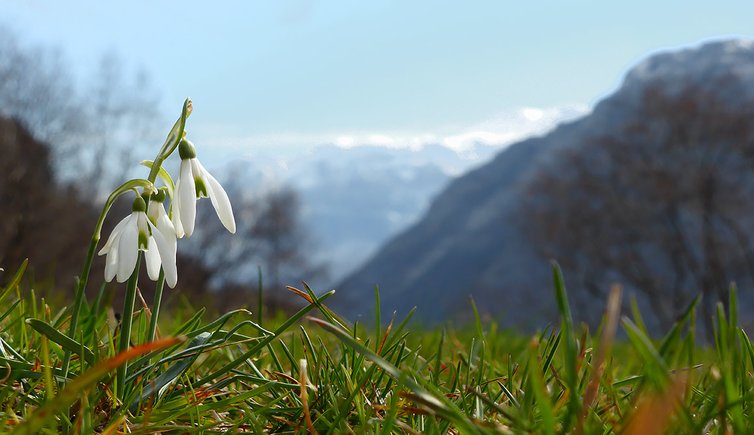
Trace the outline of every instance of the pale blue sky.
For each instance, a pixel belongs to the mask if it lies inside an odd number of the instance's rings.
[[[278,140],[282,144],[329,141],[346,136],[357,142],[383,135],[401,141],[462,135],[481,125],[495,124],[495,120],[526,107],[549,109],[567,106],[588,106],[616,87],[627,68],[654,50],[696,44],[709,38],[754,36],[754,2],[630,1],[529,1],[319,1],[129,2],[75,1],[3,1],[0,24],[9,25],[24,42],[61,46],[72,66],[89,72],[103,53],[114,49],[128,65],[138,65],[150,72],[171,119],[187,94],[195,101],[193,132],[242,146]]]

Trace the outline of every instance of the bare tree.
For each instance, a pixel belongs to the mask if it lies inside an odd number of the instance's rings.
[[[59,142],[64,138],[69,138],[81,131],[83,124],[83,115],[74,84],[59,50],[46,48],[22,46],[14,34],[0,26],[0,115],[16,118],[39,139],[47,143]]]
[[[125,178],[123,162],[133,160],[134,151],[140,146],[159,142],[161,124],[157,106],[157,93],[150,87],[148,76],[142,71],[137,72],[131,80],[123,76],[123,64],[114,53],[104,55],[98,68],[88,80],[88,88],[77,88],[59,50],[25,46],[7,29],[0,28],[0,115],[17,119],[39,140],[52,145],[54,168],[60,178],[72,181],[94,195],[102,195]]]
[[[199,204],[197,220],[202,222],[201,227],[182,248],[191,255],[201,259],[206,268],[213,271],[213,284],[219,287],[234,282],[250,289],[256,287],[257,270],[261,267],[265,282],[263,287],[267,290],[278,289],[284,285],[321,278],[327,274],[325,265],[312,263],[307,254],[314,246],[301,219],[299,196],[291,187],[280,187],[269,189],[254,196],[233,181],[236,177],[230,177],[224,184],[232,202],[237,225],[236,234],[231,237],[219,222],[210,204]]]
[[[754,272],[754,204],[751,200],[754,189],[754,110],[750,105],[734,103],[746,92],[739,81],[729,78],[704,89],[689,87],[674,93],[658,85],[645,91],[635,119],[613,134],[593,138],[579,147],[561,150],[527,185],[521,221],[537,247],[546,255],[555,258],[580,279],[582,286],[601,296],[612,280],[620,281],[644,293],[662,326],[669,325],[694,295],[701,291],[705,297],[705,317],[710,320],[714,303],[720,299],[727,304],[727,289],[730,282],[751,283]]]
[[[107,194],[119,180],[127,179],[128,172],[136,166],[135,157],[138,151],[153,149],[161,137],[160,122],[157,94],[151,87],[149,78],[145,71],[137,71],[132,79],[124,78],[122,61],[115,53],[111,52],[103,56],[98,67],[89,82],[90,87],[83,92],[86,126],[67,148],[74,150],[70,155],[78,161],[85,160],[90,171],[82,178],[85,184],[100,194]],[[134,162],[130,168],[122,162]]]
[[[48,288],[54,287],[56,278],[58,285],[70,285],[72,276],[77,273],[85,254],[83,248],[91,237],[91,231],[98,215],[89,202],[85,201],[74,187],[58,186],[52,176],[52,166],[48,146],[33,139],[29,133],[15,121],[0,118],[0,200],[2,215],[0,222],[0,266],[12,272],[25,257],[31,259],[30,269],[35,276],[36,284]]]
[[[289,186],[269,191],[262,198],[258,214],[252,227],[250,233],[253,239],[257,241],[260,255],[264,260],[268,275],[272,280],[273,287],[278,288],[284,284],[284,280],[297,280],[302,278],[311,279],[316,274],[323,273],[317,268],[313,268],[307,255],[307,251],[310,247],[300,220],[300,201],[297,193]]]

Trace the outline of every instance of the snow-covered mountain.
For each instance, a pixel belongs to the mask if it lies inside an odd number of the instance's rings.
[[[226,169],[217,172],[242,177],[242,184],[254,190],[283,184],[292,186],[300,195],[302,216],[305,228],[314,242],[313,261],[329,265],[329,279],[316,285],[323,286],[332,285],[373,255],[381,244],[413,223],[425,212],[431,200],[452,179],[486,162],[510,142],[532,133],[547,131],[563,119],[571,119],[584,113],[586,109],[580,106],[567,106],[548,110],[527,108],[502,115],[447,136],[424,136],[420,138],[405,136],[370,135],[333,138],[332,143],[272,145],[257,144],[240,144],[235,147],[233,160],[223,162],[221,152],[207,166]]]
[[[334,145],[313,146],[304,152],[282,158],[274,153],[268,156],[259,155],[232,163],[229,173],[242,174],[245,185],[260,189],[284,184],[292,187],[300,194],[302,218],[305,229],[313,240],[315,262],[324,262],[328,266],[330,278],[323,286],[339,279],[373,254],[382,242],[409,225],[426,209],[432,197],[438,193],[454,175],[462,172],[468,167],[493,155],[497,148],[482,145],[477,148],[478,160],[470,160],[441,145],[427,145],[420,149],[390,148],[369,145],[345,148]]]

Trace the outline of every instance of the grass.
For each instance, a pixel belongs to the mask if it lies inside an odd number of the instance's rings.
[[[84,301],[75,339],[59,331],[68,331],[72,308],[55,309],[22,285],[23,266],[0,294],[0,433],[214,433],[218,432],[283,433],[640,433],[754,433],[752,373],[754,349],[745,331],[737,326],[737,292],[732,288],[728,310],[720,305],[715,319],[715,346],[700,346],[696,341],[696,299],[671,329],[661,338],[650,338],[640,318],[620,318],[621,292],[616,286],[609,295],[602,324],[593,332],[572,320],[560,269],[554,267],[554,297],[561,314],[561,323],[529,336],[497,329],[496,324],[479,321],[470,327],[427,330],[411,326],[410,319],[387,319],[380,316],[378,292],[375,299],[377,322],[368,328],[349,322],[326,308],[332,292],[317,295],[308,288],[291,290],[291,297],[302,298],[306,306],[290,317],[269,318],[241,309],[210,319],[203,310],[162,314],[160,337],[150,342],[150,318],[148,306],[134,311],[131,345],[125,352],[117,352],[118,328],[113,322],[105,286],[93,301]],[[122,391],[116,391],[118,368],[127,367]],[[61,369],[67,351],[73,355],[67,374]],[[624,331],[625,340],[614,340],[619,328]]]

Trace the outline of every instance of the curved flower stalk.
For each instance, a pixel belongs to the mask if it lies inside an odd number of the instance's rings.
[[[120,186],[109,195],[102,210],[94,230],[87,253],[82,272],[77,282],[68,333],[68,337],[75,337],[76,332],[79,324],[79,318],[84,299],[85,289],[87,285],[92,263],[101,235],[101,228],[108,213],[115,200],[124,193],[139,187],[148,192],[157,192],[151,180],[137,179],[132,179]],[[61,369],[64,378],[67,376],[70,365],[71,357],[71,351],[66,349]]]
[[[166,280],[171,288],[177,284],[176,257],[176,234],[162,206],[157,195],[156,204],[147,209],[145,198],[137,198],[134,202],[131,215],[120,221],[98,255],[107,255],[105,275],[107,282],[117,277],[119,282],[129,281],[126,290],[120,336],[118,346],[119,351],[125,351],[130,343],[130,331],[137,286],[140,252],[144,250],[149,277],[157,280],[154,314],[150,322],[150,339],[155,336],[157,320],[163,285]],[[142,188],[145,194],[157,194],[154,183],[159,175],[169,188],[168,196],[172,193],[172,181],[161,164],[173,153],[185,136],[186,121],[192,111],[192,102],[188,97],[184,102],[181,114],[172,127],[155,159],[148,164],[150,171],[147,179],[134,179],[123,184],[108,197],[92,236],[80,279],[77,280],[68,333],[69,338],[76,338],[79,325],[79,319],[85,297],[84,292],[100,238],[103,222],[115,200],[127,191]],[[124,365],[118,368],[116,379],[116,388],[122,401],[125,396],[125,376],[128,368]],[[72,353],[69,348],[65,353],[61,369],[64,379],[68,375]],[[146,216],[148,210],[153,222]]]
[[[190,237],[194,230],[196,214],[196,200],[202,198],[209,198],[221,222],[230,233],[235,233],[236,227],[232,208],[227,194],[218,181],[204,168],[196,157],[196,151],[194,146],[190,141],[183,139],[178,147],[181,160],[179,177],[175,189],[172,208],[172,220],[178,238],[185,236]]]
[[[168,226],[169,222],[165,223],[158,210],[162,208],[162,214],[167,218],[161,203],[156,201],[154,214],[160,227],[151,222],[146,213],[147,206],[143,198],[139,196],[134,201],[131,214],[118,223],[98,255],[106,255],[105,280],[109,282],[115,278],[121,283],[129,279],[135,269],[139,251],[144,251],[149,278],[156,281],[159,275],[160,265],[164,269],[166,281],[171,288],[177,284],[176,256],[176,243],[175,232],[171,230],[172,225]]]

